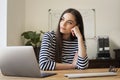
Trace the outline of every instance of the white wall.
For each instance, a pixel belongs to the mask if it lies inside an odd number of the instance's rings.
[[[7,0],[0,0],[0,48],[3,47],[5,47],[7,44],[7,37],[6,39],[7,35],[6,34],[7,30],[6,32],[7,24]],[[0,70],[1,68],[1,52],[0,54]]]
[[[0,0],[0,47],[6,46],[7,44],[7,35],[6,32],[7,34],[6,28],[7,30],[7,0]]]
[[[119,24],[120,18],[120,0],[26,0],[26,16],[25,21],[26,21],[25,25],[25,29],[28,30],[34,30],[38,31],[41,30],[48,31],[49,27],[48,26],[48,9],[64,9],[69,8],[84,9],[95,9],[96,11],[96,36],[103,35],[108,35],[110,39],[110,49],[112,58],[114,58],[114,54],[113,49],[118,48],[120,48],[120,39],[118,34],[120,34],[120,22]],[[89,58],[94,58],[96,57],[97,49],[97,44],[96,39],[88,39],[86,43],[87,43],[87,47],[88,53]]]
[[[116,48],[120,48],[120,39],[118,34],[120,34],[120,22],[119,24],[120,18],[120,0],[25,0],[21,3],[21,0],[15,0],[12,2],[16,2],[13,4],[13,8],[10,8],[10,14],[7,15],[12,15],[10,19],[8,16],[10,22],[10,20],[13,22],[7,23],[11,25],[8,28],[8,35],[9,33],[8,41],[9,45],[21,45],[20,37],[18,35],[21,33],[19,32],[25,31],[21,29],[24,24],[24,18],[25,20],[25,30],[33,30],[37,31],[42,30],[47,31],[49,30],[48,23],[48,9],[64,9],[68,8],[85,9],[95,9],[96,11],[96,36],[103,35],[108,35],[110,39],[110,49],[112,58],[114,58],[114,54],[113,49]],[[97,43],[95,39],[88,39],[86,43],[87,43],[88,57],[90,58],[94,58],[96,57],[97,49]],[[24,5],[23,6],[22,3],[24,4],[24,1],[25,1],[25,19],[24,17]],[[14,7],[19,6],[17,9]],[[18,9],[20,6],[20,12]],[[14,13],[15,15],[13,16],[12,14]],[[16,3],[18,4],[16,5],[15,5]],[[20,15],[21,13],[22,15],[22,16]],[[17,31],[15,30],[16,28],[17,30]],[[16,1],[20,1],[18,2]],[[20,2],[20,4],[18,3]],[[21,12],[22,10],[23,12]],[[17,20],[16,18],[17,16]],[[20,14],[17,14],[18,13]],[[21,17],[18,17],[19,16]]]
[[[21,33],[24,31],[25,23],[25,0],[8,0],[8,9],[7,16],[8,14],[7,21],[7,44],[8,46],[17,45],[15,46],[19,45],[22,45],[23,41],[22,43],[21,37]]]

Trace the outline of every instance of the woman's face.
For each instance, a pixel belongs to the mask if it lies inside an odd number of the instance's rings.
[[[76,26],[76,24],[75,17],[70,13],[65,13],[62,17],[60,23],[60,32],[64,34],[70,34],[71,33],[71,29],[75,26]]]

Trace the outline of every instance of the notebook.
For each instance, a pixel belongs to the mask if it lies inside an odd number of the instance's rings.
[[[108,76],[114,76],[118,74],[115,72],[99,72],[97,73],[80,73],[74,74],[76,73],[70,74],[66,74],[63,76],[70,78],[77,78],[90,77],[95,77]]]
[[[32,46],[10,46],[8,47],[0,48],[1,59],[0,66],[2,74],[6,76],[13,76],[28,77],[45,77],[57,74],[55,73],[47,73],[43,72],[39,69],[39,65],[35,56],[35,54]]]

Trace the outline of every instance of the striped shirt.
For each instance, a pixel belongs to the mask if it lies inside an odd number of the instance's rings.
[[[54,70],[56,65],[55,59],[56,47],[56,36],[54,31],[49,32],[45,33],[45,34],[42,41],[41,46],[41,48],[39,58],[39,65],[41,70]],[[63,40],[62,45],[62,57],[61,59],[62,63],[66,63],[70,64],[74,61],[73,60],[75,54],[78,50],[78,44],[77,39],[73,41]],[[84,69],[88,67],[88,59],[87,55],[85,58],[83,58],[79,56],[78,57],[76,68],[79,69]]]

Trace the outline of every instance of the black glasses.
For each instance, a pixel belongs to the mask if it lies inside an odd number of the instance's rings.
[[[110,72],[117,72],[118,70],[119,69],[114,66],[110,66],[109,71]]]

